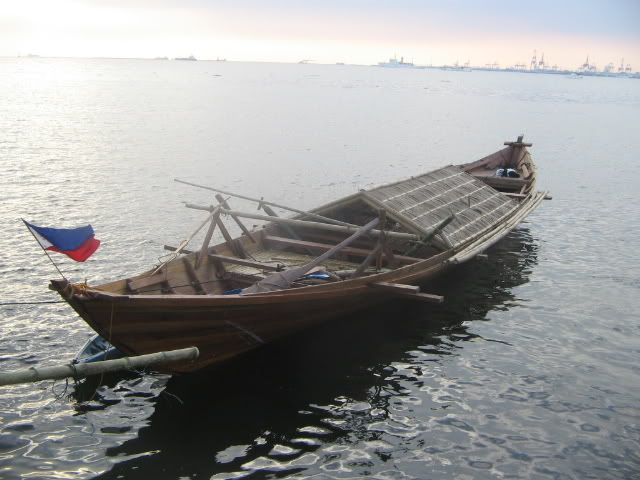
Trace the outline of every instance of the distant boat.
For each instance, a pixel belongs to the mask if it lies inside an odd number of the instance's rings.
[[[192,55],[188,57],[176,57],[175,60],[188,61],[195,61],[198,59]]]
[[[226,58],[222,58],[218,57],[217,56],[216,61],[221,62],[226,62],[227,60]]]
[[[575,72],[573,72],[568,75],[567,74],[565,78],[572,79],[581,79],[584,77],[580,74]]]
[[[452,65],[445,65],[441,67],[439,67],[443,70],[451,70],[458,71],[471,72],[472,70],[469,65],[469,62],[467,62],[463,65],[459,65],[458,61],[457,61]]]
[[[398,61],[395,55],[392,59],[391,57],[388,62],[378,62],[378,66],[390,68],[414,68],[415,66],[412,62],[404,62],[404,56]]]

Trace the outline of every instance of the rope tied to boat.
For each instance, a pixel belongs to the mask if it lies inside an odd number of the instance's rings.
[[[73,284],[69,284],[70,290],[71,288],[71,295],[76,294],[78,294],[84,296],[88,296],[88,292],[90,288],[88,284],[86,279],[85,278],[84,282],[81,282]],[[65,287],[65,294],[66,292],[66,288],[68,287]]]

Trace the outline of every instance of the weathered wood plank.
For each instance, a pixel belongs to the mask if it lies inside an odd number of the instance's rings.
[[[495,176],[487,176],[485,177],[476,177],[484,182],[488,185],[494,188],[506,188],[515,190],[519,189],[528,184],[528,180],[520,178],[501,177]]]
[[[437,295],[424,293],[398,292],[395,296],[399,297],[419,301],[427,303],[440,304],[444,302],[444,297]]]
[[[503,193],[507,196],[511,198],[518,199],[522,199],[527,197],[527,195],[526,194],[516,193],[512,193],[508,192],[510,193]]]
[[[164,273],[154,275],[131,279],[126,282],[129,288],[133,290],[138,290],[159,284],[166,280],[166,274]]]
[[[366,234],[379,223],[379,219],[375,218],[357,231],[349,237],[322,254],[318,257],[299,267],[291,268],[281,272],[271,274],[263,280],[245,289],[242,294],[248,294],[259,293],[288,289],[295,280],[338,253],[358,238]]]
[[[297,240],[301,240],[301,238],[298,234],[289,224],[285,223],[281,223],[280,225],[282,229],[286,231],[289,236]],[[260,206],[270,217],[279,218],[275,211],[265,204],[260,204]],[[311,251],[305,248],[305,249],[310,255],[314,254]]]
[[[185,269],[191,285],[198,294],[204,294],[208,293],[203,287],[197,275],[193,266],[190,262],[188,257],[182,257],[182,261],[184,265]]]
[[[230,257],[218,254],[209,253],[208,256],[210,259],[220,261],[224,263],[234,264],[244,266],[252,267],[258,269],[268,271],[278,271],[283,269],[283,266],[276,266],[260,262],[245,259],[241,259],[233,257]],[[165,245],[163,249],[170,251],[175,251],[176,247]],[[189,250],[183,250],[184,253],[193,253]]]
[[[379,289],[393,293],[398,294],[410,294],[414,295],[420,292],[420,287],[418,286],[402,284],[385,282],[374,282],[367,285],[371,286],[370,287]]]
[[[265,236],[264,241],[268,243],[270,242],[276,244],[287,246],[313,249],[318,250],[327,250],[332,249],[333,245],[326,244],[301,240],[296,240],[282,237],[272,236]],[[347,247],[342,250],[342,253],[349,255],[365,257],[370,253],[370,250],[363,249],[352,247]],[[394,258],[402,264],[409,264],[421,261],[423,259],[398,255],[394,255]]]

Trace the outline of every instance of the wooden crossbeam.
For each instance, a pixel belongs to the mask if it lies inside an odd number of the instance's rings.
[[[521,178],[502,177],[494,176],[483,176],[481,177],[475,177],[481,180],[488,185],[494,188],[502,188],[519,189],[524,186],[528,185],[528,180]]]
[[[423,293],[420,292],[420,287],[418,286],[385,282],[375,282],[369,284],[370,287],[382,290],[391,293],[395,296],[409,299],[438,304],[444,302],[444,297],[438,295]]]
[[[217,254],[209,253],[208,256],[210,259],[219,261],[223,263],[226,263],[239,265],[246,266],[266,271],[279,271],[283,269],[283,265],[275,266],[273,265],[245,259],[241,259]],[[165,245],[163,249],[170,251],[175,251],[176,247]],[[189,250],[181,250],[186,254],[193,253]]]
[[[523,141],[524,135],[519,135],[516,141],[512,142],[513,141],[506,141],[505,140],[504,145],[516,147],[531,147],[533,143],[527,143]]]
[[[280,223],[280,227],[292,238],[297,240],[301,240],[301,238],[298,234],[289,224],[285,223]],[[268,205],[260,203],[258,207],[263,209],[270,217],[279,218],[276,212]],[[313,255],[313,252],[305,248],[305,250],[309,255]]]
[[[440,304],[444,302],[444,297],[438,295],[423,293],[397,293],[396,296],[399,297],[412,300],[421,301],[427,303]]]
[[[402,284],[385,282],[375,282],[368,284],[371,287],[387,291],[393,293],[405,293],[416,294],[420,292],[420,287],[418,286]]]
[[[128,280],[127,281],[128,287],[132,290],[138,290],[164,282],[166,279],[166,274],[162,273],[149,276]]]
[[[287,246],[313,249],[322,251],[332,249],[333,245],[315,242],[306,241],[274,236],[265,236],[263,241]],[[370,250],[363,249],[352,247],[346,247],[340,252],[349,255],[364,257],[369,256]],[[410,264],[422,261],[422,259],[418,258],[396,255],[395,254],[394,259],[403,264]]]
[[[236,215],[231,215],[232,218],[243,232],[253,243],[257,243],[255,239],[251,233]],[[215,197],[221,206],[228,210],[232,210],[226,199],[222,195],[218,193]]]
[[[347,226],[288,218],[276,217],[232,210],[223,209],[221,213],[226,214],[235,215],[242,218],[249,218],[259,220],[267,221],[280,224],[285,224],[323,230],[340,232],[352,234],[358,230],[359,226]],[[388,231],[386,233],[389,238],[393,238],[407,240],[420,240],[420,235],[413,234],[402,232]],[[212,207],[187,203],[184,207],[199,210],[208,211],[212,211]],[[368,233],[375,236],[381,235],[380,230],[375,229]]]
[[[183,264],[191,285],[198,294],[206,294],[207,292],[203,287],[197,275],[193,266],[189,261],[188,257],[182,257]]]

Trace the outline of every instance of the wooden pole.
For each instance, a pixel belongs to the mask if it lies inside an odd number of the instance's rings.
[[[418,242],[406,251],[404,255],[409,256],[414,252],[421,246],[429,246],[432,239],[446,227],[450,223],[455,219],[455,213],[451,213],[448,217],[443,220],[438,224],[424,237]]]
[[[246,236],[254,243],[257,243],[251,233],[246,227],[240,220],[237,216],[232,216],[233,219]],[[228,210],[232,210],[226,199],[220,194],[216,194],[215,197],[216,199],[222,207]]]
[[[422,301],[428,303],[441,303],[444,301],[444,297],[432,294],[420,293],[420,286],[383,282],[375,282],[368,284],[370,287],[379,289],[390,293],[399,297]]]
[[[295,231],[291,226],[285,223],[280,223],[281,227],[288,233],[290,237],[294,239],[301,240],[301,238]],[[280,218],[273,209],[271,209],[267,204],[261,203],[258,207],[258,209],[262,208],[270,217]],[[307,248],[302,248],[310,255],[314,255],[314,252]]]
[[[208,252],[208,247],[216,226],[218,220],[220,215],[219,209],[211,218],[211,222],[202,244],[200,251],[197,256],[195,266],[196,270],[200,265],[204,257]]]
[[[340,232],[355,233],[361,226],[345,226],[316,222],[278,217],[274,217],[232,210],[221,209],[222,214],[232,214],[240,217],[261,220],[278,223],[293,225],[310,228],[321,229]],[[389,231],[385,234],[389,237],[410,240],[421,240],[421,237],[415,234]],[[185,204],[187,208],[210,211],[210,207],[191,204]],[[380,230],[371,230],[370,233],[377,236],[381,234]]]
[[[323,220],[334,224],[348,226],[353,226],[351,224],[310,212],[300,210],[273,202],[269,202],[262,199],[258,199],[230,192],[185,181],[178,179],[174,179],[176,182],[196,187],[205,189],[234,197],[256,202],[260,205],[263,204],[268,205],[311,217],[319,220]]]
[[[195,347],[182,349],[111,360],[38,368],[34,367],[0,374],[0,386],[12,385],[24,383],[31,383],[46,380],[57,380],[67,378],[81,379],[93,375],[128,369],[135,369],[157,364],[195,360],[199,355],[199,350]]]

